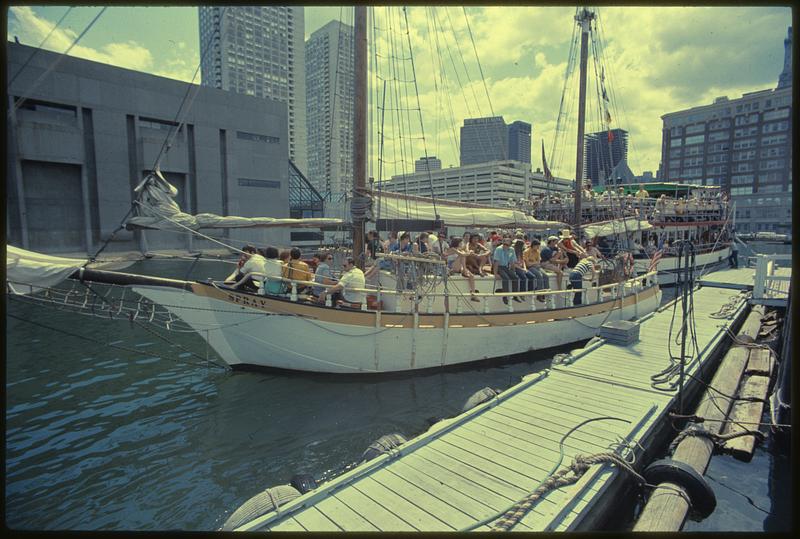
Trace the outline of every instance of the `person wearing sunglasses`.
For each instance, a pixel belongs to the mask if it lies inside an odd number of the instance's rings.
[[[314,282],[319,284],[332,285],[336,283],[336,281],[333,277],[330,266],[333,262],[333,256],[328,253],[320,253],[315,256],[320,260],[315,271],[314,278]],[[325,288],[321,286],[314,286],[311,293],[316,296],[320,296],[325,290]]]

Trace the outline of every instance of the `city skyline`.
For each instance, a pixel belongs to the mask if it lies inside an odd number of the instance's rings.
[[[783,65],[783,40],[792,15],[788,7],[746,8],[611,7],[599,10],[606,40],[606,55],[621,113],[610,126],[630,131],[629,164],[635,173],[658,170],[661,151],[661,114],[703,105],[722,95],[737,99],[742,93],[776,87]],[[458,164],[458,150],[449,133],[468,117],[500,115],[533,123],[533,168],[541,167],[540,142],[544,138],[549,160],[573,26],[574,7],[523,7],[479,8],[466,8],[491,102],[492,115],[470,43],[463,51],[472,80],[452,102],[457,126],[447,126],[431,82],[419,77],[420,104],[423,110],[428,153],[440,156],[444,167]],[[196,8],[111,7],[69,54],[97,61],[186,81],[191,80],[200,58]],[[428,46],[427,20],[433,9],[455,34],[470,41],[461,7],[431,8],[414,6],[406,10],[418,73],[428,72],[433,63]],[[68,8],[15,6],[9,9],[8,39],[37,47]],[[98,12],[98,8],[73,8],[60,27],[52,33],[43,48],[62,53]],[[305,37],[340,14],[345,23],[352,23],[351,9],[332,6],[306,8]],[[561,161],[550,164],[555,174],[574,176],[574,136],[569,134]],[[466,96],[477,95],[470,112]]]

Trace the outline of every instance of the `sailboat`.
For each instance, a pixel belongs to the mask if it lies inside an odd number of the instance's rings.
[[[229,366],[250,365],[317,373],[387,373],[446,367],[558,346],[592,338],[606,321],[634,319],[656,310],[662,297],[654,271],[600,286],[596,280],[583,282],[582,301],[576,304],[573,290],[554,288],[529,292],[498,292],[495,277],[476,278],[476,293],[464,277],[448,275],[445,260],[413,255],[379,255],[389,264],[403,269],[403,274],[379,271],[377,285],[347,290],[368,295],[358,306],[316,302],[300,293],[305,285],[327,286],[304,281],[284,279],[286,294],[268,294],[267,275],[254,275],[261,285],[255,293],[233,288],[223,282],[168,279],[86,268],[86,263],[48,257],[14,249],[14,271],[7,283],[10,292],[35,294],[34,286],[49,286],[66,277],[82,283],[101,283],[130,289],[146,301],[126,310],[131,319],[164,319],[168,325],[180,321],[203,338]],[[354,175],[352,223],[354,259],[362,260],[365,247],[365,224],[371,199],[377,195],[366,187],[367,7],[355,6],[355,63],[357,67],[354,128]],[[127,225],[188,231],[211,226],[271,226],[290,225],[266,218],[217,220],[214,216],[185,216],[174,203],[173,189],[156,171],[140,185],[139,210]],[[538,220],[515,209],[501,209],[461,203],[415,200],[416,218],[455,225],[522,226],[529,230],[549,230],[563,223]],[[578,22],[584,35],[581,62],[585,82],[586,42],[592,12],[584,11]],[[398,207],[404,195],[380,194],[384,213]],[[123,301],[107,309],[123,311]],[[583,121],[584,99],[580,100],[579,117]],[[578,153],[577,170],[582,170],[582,152]],[[63,301],[78,305],[81,296]],[[327,223],[306,223],[312,227]]]

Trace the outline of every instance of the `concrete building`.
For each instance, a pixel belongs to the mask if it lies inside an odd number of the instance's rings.
[[[448,168],[427,172],[417,172],[413,174],[395,176],[385,182],[381,188],[394,192],[483,204],[494,206],[504,206],[510,200],[517,200],[535,194],[545,193],[548,187],[544,175],[540,172],[531,172],[529,163],[505,160]],[[574,181],[556,178],[549,183],[551,191],[573,190]]]
[[[584,138],[584,179],[591,180],[593,185],[605,185],[608,180],[617,180],[621,177],[627,178],[627,174],[614,174],[615,169],[620,168],[624,170],[628,165],[620,166],[621,162],[627,163],[628,141],[628,131],[621,129],[612,129],[612,130],[587,134]]]
[[[424,172],[437,170],[441,170],[442,166],[441,160],[434,156],[427,157],[422,157],[415,161],[415,172]]]
[[[313,33],[305,43],[306,108],[307,138],[309,153],[308,177],[317,190],[330,200],[338,200],[343,193],[351,191],[353,179],[353,140],[354,82],[353,27],[337,21],[331,21]]]
[[[792,87],[788,86],[748,93],[737,99],[730,100],[726,97],[719,97],[711,104],[663,115],[661,181],[684,181],[719,186],[730,194],[736,204],[737,230],[741,232],[773,231],[782,233],[791,230],[792,148]]]
[[[6,226],[9,243],[37,251],[93,253],[120,224],[134,200],[133,190],[154,166],[187,91],[187,83],[40,50],[7,42],[8,80],[32,57],[9,89],[10,116],[7,126],[7,196]],[[224,215],[289,217],[287,106],[275,100],[200,87],[180,131],[160,163],[165,178],[178,188],[177,203],[188,213],[208,212]],[[122,229],[106,251],[171,248],[210,248],[218,245],[183,234],[152,231],[133,233]],[[288,245],[289,231],[284,229],[230,230],[230,243],[241,245],[242,241]],[[35,88],[34,83],[48,69],[52,69]],[[223,230],[209,233],[224,237]]]
[[[305,175],[308,170],[306,136],[304,21],[304,6],[213,6],[199,8],[199,20],[202,84],[252,96],[276,99],[288,105],[288,131],[289,157]]]
[[[521,121],[514,121],[508,127],[509,132],[508,137],[509,152],[508,159],[527,163],[531,163],[531,136],[532,128],[531,124]]]

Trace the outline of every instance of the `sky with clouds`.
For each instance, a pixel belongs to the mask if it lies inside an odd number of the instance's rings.
[[[458,165],[458,131],[464,117],[502,115],[507,122],[522,120],[533,124],[533,166],[541,167],[541,140],[545,141],[549,163],[558,176],[574,177],[576,82],[569,80],[561,137],[555,135],[573,32],[575,8],[563,6],[433,7],[377,8],[370,30],[381,58],[376,69],[388,82],[384,121],[386,178],[426,152],[442,157],[443,166]],[[598,12],[606,84],[612,95],[612,127],[630,131],[629,164],[635,174],[659,168],[662,114],[711,103],[716,96],[740,97],[742,93],[774,87],[783,66],[785,38],[792,19],[790,7],[714,7],[602,7]],[[199,61],[198,13],[196,7],[112,7],[107,10],[73,50],[70,55],[186,81],[192,80]],[[64,21],[49,37],[42,48],[63,53],[99,11],[98,7],[60,7],[12,6],[8,13],[8,40],[17,36],[24,45],[38,46],[65,13]],[[305,8],[305,37],[333,18],[352,23],[352,9],[333,6],[314,6]],[[587,132],[602,130],[597,109],[594,67],[590,59]],[[389,139],[405,149],[404,156],[389,156]],[[372,96],[373,102],[384,99],[380,82]],[[373,114],[375,130],[381,115]],[[413,77],[408,44],[413,52]]]

